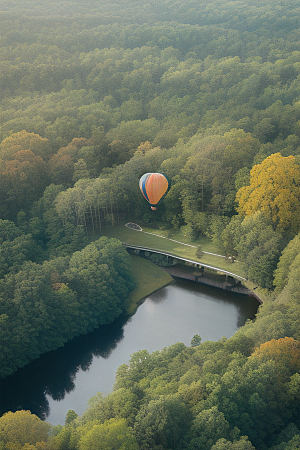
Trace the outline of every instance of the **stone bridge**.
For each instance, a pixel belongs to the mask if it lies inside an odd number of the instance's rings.
[[[199,269],[199,272],[203,273],[205,268],[207,268],[222,274],[226,275],[226,282],[230,279],[236,280],[240,282],[247,279],[243,277],[223,269],[213,266],[194,260],[186,258],[164,251],[141,246],[134,245],[128,244],[123,244],[126,248],[129,253],[148,258],[153,254],[157,254],[165,256],[166,258],[167,265],[170,266],[177,264],[180,262],[194,267]]]
[[[221,268],[207,264],[160,250],[146,247],[123,243],[129,253],[135,255],[143,257],[148,259],[150,256],[155,254],[164,256],[167,266],[162,268],[175,278],[181,278],[216,287],[229,291],[243,294],[254,297],[261,303],[262,303],[261,299],[253,292],[246,287],[242,285],[242,281],[246,281],[246,278]],[[215,276],[208,273],[204,274],[205,269],[215,272]]]

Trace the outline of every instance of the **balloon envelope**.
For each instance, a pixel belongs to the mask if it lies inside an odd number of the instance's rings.
[[[152,209],[156,209],[154,205],[156,205],[160,200],[166,192],[168,188],[168,181],[166,177],[162,174],[158,173],[146,173],[140,178],[139,185],[141,191],[145,198],[150,204]]]

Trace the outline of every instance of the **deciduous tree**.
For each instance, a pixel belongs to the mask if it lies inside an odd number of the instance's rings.
[[[238,212],[245,216],[249,216],[258,211],[262,211],[278,231],[297,233],[300,228],[300,167],[296,162],[294,156],[282,157],[279,152],[268,157],[260,164],[254,166],[250,174],[250,185],[242,187],[238,192],[236,198],[238,202]]]
[[[139,448],[131,428],[127,426],[125,419],[111,419],[103,424],[95,424],[92,428],[88,427],[86,431],[80,439],[78,448],[81,450],[99,450],[99,442],[102,450],[138,450]]]
[[[3,415],[0,419],[0,440],[3,444],[18,445],[23,446],[26,444],[30,444],[34,445],[38,442],[42,441],[47,442],[48,438],[48,433],[51,427],[49,423],[43,421],[29,411],[20,410],[15,412],[9,412]]]

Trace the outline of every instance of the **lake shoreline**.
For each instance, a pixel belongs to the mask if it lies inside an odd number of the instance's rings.
[[[110,325],[104,325],[85,336],[79,336],[68,342],[63,347],[43,355],[1,382],[2,394],[2,413],[22,409],[28,410],[54,425],[63,424],[68,410],[73,409],[79,416],[86,410],[88,400],[100,391],[105,395],[113,391],[113,385],[118,368],[123,364],[128,364],[131,355],[138,351],[146,349],[150,353],[159,350],[176,342],[182,342],[188,346],[194,334],[200,334],[203,340],[219,340],[222,336],[231,337],[237,329],[244,325],[246,319],[253,319],[258,305],[246,297],[209,286],[193,283],[188,280],[172,280],[172,281],[156,289],[154,294],[139,299],[140,306],[136,314],[129,316],[125,312]]]
[[[264,301],[256,294],[247,287],[240,283],[233,284],[229,282],[225,279],[224,275],[218,275],[211,273],[199,273],[192,272],[188,266],[175,266],[169,267],[162,268],[174,278],[188,280],[192,282],[209,286],[224,290],[231,293],[236,293],[245,295],[250,297],[254,297],[261,305]],[[220,278],[223,277],[224,279]]]

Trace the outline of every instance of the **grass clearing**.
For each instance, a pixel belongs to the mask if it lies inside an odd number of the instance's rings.
[[[101,234],[111,238],[116,238],[128,244],[143,246],[164,251],[205,264],[231,272],[241,276],[245,276],[242,263],[238,262],[232,263],[227,260],[223,257],[204,253],[202,257],[198,258],[196,255],[197,245],[201,245],[202,250],[208,252],[220,254],[219,251],[210,239],[203,237],[198,241],[191,244],[185,237],[178,233],[169,238],[163,235],[163,231],[146,228],[141,231],[136,231],[124,226],[117,226],[115,227],[106,227],[102,229]],[[180,239],[180,242],[173,242],[178,240]]]
[[[167,273],[156,265],[146,259],[131,255],[133,274],[136,284],[136,288],[132,291],[125,304],[127,312],[130,316],[133,315],[141,302],[141,300],[157,290],[172,282],[173,278]]]
[[[212,240],[207,237],[202,236],[195,241],[188,237],[183,235],[180,231],[175,232],[171,232],[168,230],[159,230],[143,227],[143,232],[150,232],[166,238],[181,242],[182,243],[196,247],[200,245],[203,251],[211,252],[212,253],[221,254],[222,252]]]
[[[172,235],[167,231],[145,228],[141,231],[137,231],[129,228],[124,226],[107,227],[103,228],[100,233],[93,237],[96,239],[102,236],[117,239],[124,243],[152,248],[172,253],[172,254],[215,267],[234,273],[244,277],[243,265],[239,262],[231,263],[222,256],[220,251],[210,239],[203,237],[196,242],[190,240],[178,232]],[[130,316],[134,314],[142,300],[154,292],[169,284],[173,281],[172,277],[162,269],[148,260],[137,256],[131,255],[133,273],[137,287],[132,291],[125,304],[127,313]],[[197,245],[201,245],[202,250],[205,252],[215,253],[215,255],[204,253],[201,258],[196,258]]]

